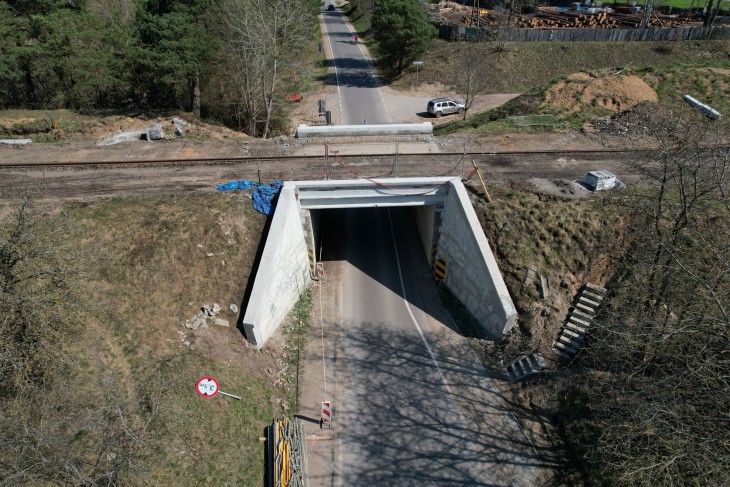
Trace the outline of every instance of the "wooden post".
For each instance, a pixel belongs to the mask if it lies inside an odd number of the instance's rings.
[[[483,179],[477,166],[474,160],[472,160],[472,162],[474,169],[475,169],[481,183],[486,199],[488,203],[491,203],[491,198],[489,194]]]

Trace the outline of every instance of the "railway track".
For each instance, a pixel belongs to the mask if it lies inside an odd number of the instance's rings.
[[[58,167],[109,167],[175,165],[188,165],[193,164],[200,165],[251,164],[260,164],[270,162],[287,161],[304,163],[314,161],[324,161],[326,156],[296,155],[261,155],[259,156],[208,158],[116,160],[58,161],[48,161],[35,163],[19,162],[0,162],[0,170],[7,168],[24,168],[28,169]],[[429,160],[457,158],[482,158],[486,157],[495,158],[505,157],[512,158],[518,158],[534,156],[564,156],[585,158],[611,154],[615,155],[626,154],[648,154],[656,151],[656,149],[595,149],[591,150],[555,150],[476,152],[445,152],[422,154],[401,154],[397,156],[403,159],[416,157]],[[329,156],[329,159],[336,162],[337,158],[347,161],[365,161],[384,158],[394,158],[395,153],[384,153]]]
[[[262,155],[257,156],[177,159],[151,159],[104,161],[58,161],[33,164],[23,163],[0,163],[0,200],[9,200],[30,192],[49,202],[84,201],[116,196],[148,196],[208,193],[216,192],[217,184],[229,181],[246,179],[264,181],[314,180],[327,178],[334,179],[408,177],[463,176],[472,169],[472,159],[477,163],[487,181],[508,180],[525,180],[533,178],[573,180],[581,178],[590,170],[603,169],[613,172],[625,181],[637,176],[629,173],[624,161],[650,161],[653,157],[651,150],[604,149],[600,150],[549,150],[506,152],[459,152],[416,154],[397,154],[393,153],[331,156],[326,161],[324,155],[314,156]]]

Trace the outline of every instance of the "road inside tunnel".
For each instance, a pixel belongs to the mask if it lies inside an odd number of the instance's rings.
[[[299,412],[303,416],[318,420],[321,400],[333,401],[333,429],[321,429],[313,423],[307,423],[308,433],[327,437],[333,441],[309,444],[311,485],[353,486],[398,485],[534,485],[538,458],[471,349],[440,304],[411,208],[324,209],[319,216],[319,235],[326,278],[315,287],[316,323],[311,328]]]

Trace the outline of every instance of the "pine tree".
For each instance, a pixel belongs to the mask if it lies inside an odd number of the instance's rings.
[[[373,11],[372,24],[374,35],[380,46],[380,50],[383,54],[383,60],[386,65],[395,69],[399,75],[404,66],[429,48],[436,34],[436,30],[428,21],[423,4],[418,0],[377,0]]]

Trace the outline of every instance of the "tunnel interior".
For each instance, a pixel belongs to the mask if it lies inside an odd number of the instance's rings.
[[[390,231],[392,221],[394,232],[398,239],[407,242],[412,249],[417,242],[415,253],[423,260],[423,264],[427,269],[431,266],[438,238],[437,209],[433,204],[416,207],[396,207],[340,208],[304,210],[310,213],[312,237],[311,243],[317,263],[322,262],[347,260],[354,264],[364,259],[377,259],[378,255],[392,238]],[[310,230],[305,228],[305,234]]]

